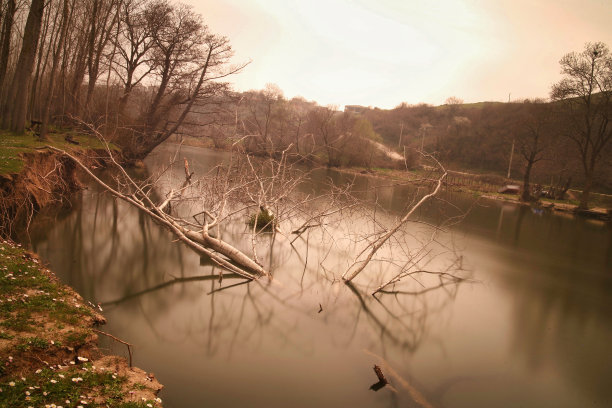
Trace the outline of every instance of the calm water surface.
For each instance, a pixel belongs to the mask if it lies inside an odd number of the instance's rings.
[[[612,407],[612,229],[609,225],[552,214],[535,214],[529,209],[496,202],[477,202],[466,196],[445,197],[461,208],[473,207],[467,218],[453,229],[452,241],[473,281],[418,294],[386,295],[376,299],[337,281],[349,259],[348,253],[313,235],[291,245],[281,239],[263,257],[274,271],[275,281],[245,284],[229,276],[218,282],[218,271],[147,219],[92,186],[75,197],[73,209],[51,212],[37,218],[29,239],[32,246],[64,282],[74,287],[85,299],[102,305],[109,322],[105,330],[135,345],[135,365],[153,372],[165,386],[160,396],[168,407]],[[360,177],[355,184],[370,191],[392,216],[402,210],[410,196],[408,188],[379,186],[385,182]],[[228,158],[226,154],[203,149],[184,147],[181,155],[189,158],[197,175]],[[167,161],[174,147],[164,145],[146,160],[151,171]],[[374,392],[368,388],[377,381],[371,366],[379,364],[393,385]],[[226,230],[223,237],[241,246],[246,227],[237,223]],[[347,177],[335,173],[318,172],[309,188],[317,188],[318,179]],[[440,215],[435,203],[421,215],[433,219]],[[125,354],[124,348],[101,340],[116,354]]]

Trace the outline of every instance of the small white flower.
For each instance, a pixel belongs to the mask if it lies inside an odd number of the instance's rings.
[[[80,377],[75,377],[70,380],[76,383],[83,381],[84,380]]]
[[[64,378],[66,377],[62,374],[58,374],[59,377],[63,379]]]
[[[53,379],[51,379],[50,382],[55,384],[56,382],[57,384],[57,380]]]
[[[14,381],[10,381],[12,382],[9,382],[9,386],[14,387],[15,386],[15,382]]]
[[[88,359],[84,357],[78,356],[77,359],[82,362],[87,362],[88,360]]]
[[[42,369],[38,369],[34,372],[37,374],[40,374],[42,371]]]

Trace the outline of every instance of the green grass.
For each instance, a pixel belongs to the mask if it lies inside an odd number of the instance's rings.
[[[155,401],[151,400],[136,402],[122,403],[121,401],[125,396],[124,385],[127,378],[116,375],[112,372],[95,368],[89,363],[76,367],[64,368],[60,370],[54,367],[41,369],[30,375],[7,380],[0,383],[0,406],[19,408],[36,407],[42,407],[53,404],[64,407],[102,407],[109,406],[126,408],[131,407],[144,408],[150,406],[159,406]],[[104,403],[98,403],[85,395],[90,395],[94,389],[96,398]]]
[[[0,338],[3,342],[0,348],[0,407],[13,407],[18,408],[51,406],[74,407],[132,407],[137,408],[160,407],[160,401],[148,400],[133,402],[124,402],[129,399],[135,399],[131,392],[143,392],[147,387],[128,383],[126,378],[99,367],[95,368],[91,362],[60,366],[53,366],[54,357],[88,343],[93,332],[86,320],[94,314],[71,290],[63,285],[25,250],[10,242],[0,240]]]
[[[42,141],[31,132],[27,132],[22,135],[18,135],[7,131],[0,131],[0,175],[18,174],[23,168],[24,162],[20,155],[24,153],[32,152],[39,148],[49,145],[62,149],[72,151],[85,151],[91,149],[100,149],[104,148],[103,144],[93,136],[76,132],[72,130],[62,130],[55,133],[48,134],[48,141]],[[67,134],[71,136],[73,140],[77,141],[79,145],[70,144],[64,139]],[[112,149],[117,149],[113,145]]]
[[[67,300],[69,294],[65,288],[41,270],[40,266],[21,248],[2,242],[0,246],[0,329],[6,329],[16,332],[32,332],[40,328],[36,319],[36,315],[43,314],[58,324],[70,323],[74,324],[84,317],[93,315],[91,310],[76,302]],[[76,337],[70,340],[80,340]],[[5,332],[5,336],[11,334]]]

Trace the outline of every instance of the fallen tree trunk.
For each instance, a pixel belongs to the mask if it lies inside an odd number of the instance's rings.
[[[143,212],[155,221],[169,229],[175,236],[198,254],[207,256],[218,265],[247,279],[255,279],[270,275],[264,268],[247,255],[223,240],[212,237],[208,232],[208,228],[212,225],[205,223],[198,231],[184,225],[185,223],[171,216],[164,211],[170,202],[180,194],[184,188],[177,191],[171,191],[166,199],[161,204],[155,204],[149,196],[125,171],[115,160],[109,152],[110,160],[119,170],[134,192],[123,192],[113,188],[99,178],[84,164],[78,158],[66,151],[50,146],[45,147],[69,158],[99,185],[111,194]]]

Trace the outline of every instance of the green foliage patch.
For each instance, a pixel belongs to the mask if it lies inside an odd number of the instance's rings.
[[[88,363],[78,367],[71,367],[67,369],[44,368],[26,377],[11,379],[0,384],[0,402],[3,406],[21,408],[36,406],[76,407],[81,406],[95,407],[110,406],[126,407],[130,406],[139,407],[146,407],[146,402],[154,406],[154,401],[144,401],[140,403],[127,405],[119,403],[124,396],[123,385],[126,381],[125,377],[118,376],[111,372],[98,370]],[[105,401],[101,404],[85,396],[91,394],[91,390],[95,390],[96,397]]]
[[[275,224],[275,219],[274,215],[267,210],[263,209],[256,213],[251,215],[247,223],[250,228],[255,227],[257,231],[273,231]]]
[[[24,161],[22,155],[36,150],[48,145],[69,151],[83,151],[99,149],[105,149],[104,145],[96,137],[72,130],[58,130],[57,132],[48,134],[48,141],[41,140],[32,132],[27,132],[23,135],[19,135],[6,131],[0,131],[0,175],[18,174],[24,168]],[[65,140],[66,136],[77,142],[78,146]],[[110,147],[116,150],[115,146]]]
[[[38,263],[38,261],[30,257],[25,250],[2,240],[0,244],[0,327],[16,332],[31,332],[38,328],[39,324],[36,319],[37,314],[44,314],[59,323],[69,323],[74,324],[84,317],[93,315],[91,310],[75,301],[70,301],[69,294],[64,287],[50,277]]]

